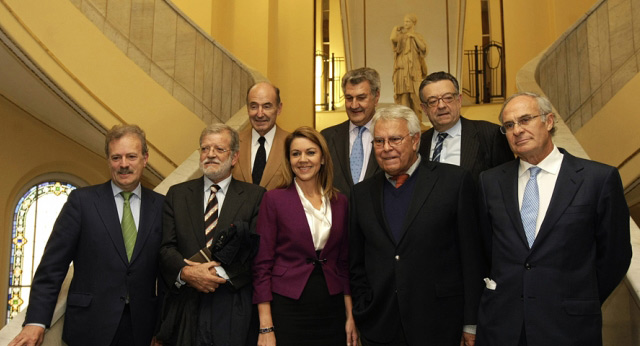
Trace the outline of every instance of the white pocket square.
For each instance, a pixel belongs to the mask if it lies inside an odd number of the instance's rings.
[[[496,290],[497,285],[495,281],[494,281],[489,278],[484,278],[484,281],[486,285],[486,288],[490,290]]]

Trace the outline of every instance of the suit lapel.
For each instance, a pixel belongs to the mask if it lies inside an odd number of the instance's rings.
[[[534,247],[548,235],[559,218],[563,215],[565,210],[570,204],[583,182],[583,176],[579,173],[583,170],[583,166],[572,156],[562,149],[564,156],[550,203],[533,246]]]
[[[315,246],[313,242],[313,237],[308,223],[303,205],[294,183],[293,183],[286,189],[287,199],[288,200],[292,201],[290,217],[293,219],[295,225],[300,225],[301,228],[297,234],[296,238],[300,239],[300,245],[306,249],[309,254],[315,257]]]
[[[477,159],[478,152],[479,146],[477,129],[473,123],[461,117],[460,119],[461,123],[461,151],[460,166],[468,171],[472,171],[474,165]]]
[[[194,233],[194,236],[200,248],[205,247],[204,220],[204,177],[200,177],[195,184],[189,185],[189,193],[185,197],[184,203],[187,205],[188,212],[192,225],[191,229]]]
[[[395,244],[395,239],[388,224],[386,220],[384,208],[384,201],[383,196],[384,184],[388,183],[383,172],[372,177],[373,181],[371,190],[370,191],[371,195],[371,199],[373,206],[375,216],[377,220],[377,224],[382,225],[386,234],[391,242]]]
[[[437,165],[428,161],[426,162],[422,161],[419,165],[416,173],[418,174],[416,183],[410,205],[403,223],[401,237],[399,243],[404,239],[409,227],[418,214],[429,197],[432,190],[438,180],[438,176],[435,172]]]
[[[420,144],[424,148],[422,152],[423,154],[423,159],[428,160],[426,161],[431,161],[430,148],[431,150],[431,144],[434,132],[435,131],[433,127],[432,128],[426,131],[423,135],[424,139],[423,142],[425,142]]]
[[[131,261],[132,263],[142,250],[153,225],[153,221],[158,217],[156,215],[161,208],[157,204],[161,202],[156,196],[146,189],[142,187],[141,191],[142,197],[141,195],[140,215],[139,219],[140,221],[134,250]]]
[[[97,190],[97,197],[95,204],[98,213],[107,231],[120,258],[126,266],[129,262],[127,257],[118,213],[113,194],[110,181],[101,186],[101,188]]]
[[[513,224],[517,234],[525,248],[529,248],[523,226],[519,208],[518,193],[518,174],[519,160],[515,160],[512,162],[503,169],[503,176],[499,179],[498,183],[501,189],[506,211]]]
[[[284,144],[286,137],[286,133],[280,128],[276,124],[276,130],[273,142],[271,146],[270,152],[263,172],[262,179],[260,183],[261,186],[265,186],[269,185],[271,181],[276,175],[276,173],[283,161]]]
[[[239,171],[241,175],[239,178],[240,180],[252,183],[251,164],[251,126],[249,125],[247,130],[243,131],[240,135],[240,151],[241,155],[239,157]]]
[[[226,192],[222,208],[219,213],[218,226],[227,228],[226,227],[231,224],[235,221],[234,219],[238,211],[242,207],[245,198],[244,189],[239,185],[235,179],[232,179]]]

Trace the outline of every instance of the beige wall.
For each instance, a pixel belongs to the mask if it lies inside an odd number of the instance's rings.
[[[0,158],[2,164],[2,178],[0,182],[0,239],[4,239],[0,248],[0,292],[6,295],[8,287],[8,261],[10,254],[10,242],[14,210],[19,199],[26,192],[27,184],[41,182],[33,180],[47,173],[54,173],[56,177],[66,173],[88,184],[97,184],[107,181],[110,177],[105,158],[98,155],[88,150],[47,126],[0,95],[0,117],[2,121],[0,128]],[[0,325],[4,325],[4,318],[0,320]]]
[[[515,78],[517,73],[525,63],[537,56],[540,52],[544,50],[590,9],[598,1],[594,0],[524,0],[520,1],[503,1],[504,17],[506,74],[507,80],[507,96],[516,92]]]

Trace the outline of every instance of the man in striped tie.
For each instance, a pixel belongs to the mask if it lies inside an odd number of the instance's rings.
[[[491,268],[479,309],[476,345],[480,346],[495,345],[602,345],[602,324],[601,305],[621,281],[629,267],[631,256],[629,214],[619,173],[614,167],[572,156],[566,150],[556,147],[552,140],[555,119],[550,102],[545,98],[533,93],[520,93],[507,99],[500,114],[501,128],[514,152],[520,158],[484,172],[480,176],[480,224],[487,256],[491,261]]]
[[[161,248],[161,267],[165,281],[169,288],[159,339],[166,345],[214,344],[219,345],[255,345],[257,341],[258,326],[252,303],[252,286],[250,281],[236,279],[250,274],[252,259],[257,250],[258,240],[255,228],[259,206],[265,189],[257,185],[238,181],[231,176],[232,167],[237,163],[239,152],[239,136],[235,130],[224,124],[213,124],[203,130],[199,140],[200,168],[205,176],[170,187],[166,197],[163,224],[163,242]],[[234,246],[233,256],[223,259],[215,251],[219,247]],[[245,272],[230,272],[229,268],[239,263]]]

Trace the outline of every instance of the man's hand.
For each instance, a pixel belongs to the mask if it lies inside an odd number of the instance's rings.
[[[26,325],[22,330],[9,344],[9,346],[40,346],[44,340],[45,329],[39,326],[33,325]]]
[[[201,292],[206,293],[214,292],[220,285],[226,283],[226,280],[218,276],[214,267],[216,266],[220,266],[220,263],[214,261],[205,263],[199,263],[190,261],[185,259],[187,266],[183,267],[181,274],[181,279],[183,280],[192,287]]]
[[[475,338],[476,336],[477,335],[464,332],[462,333],[461,346],[474,346],[475,344]]]

